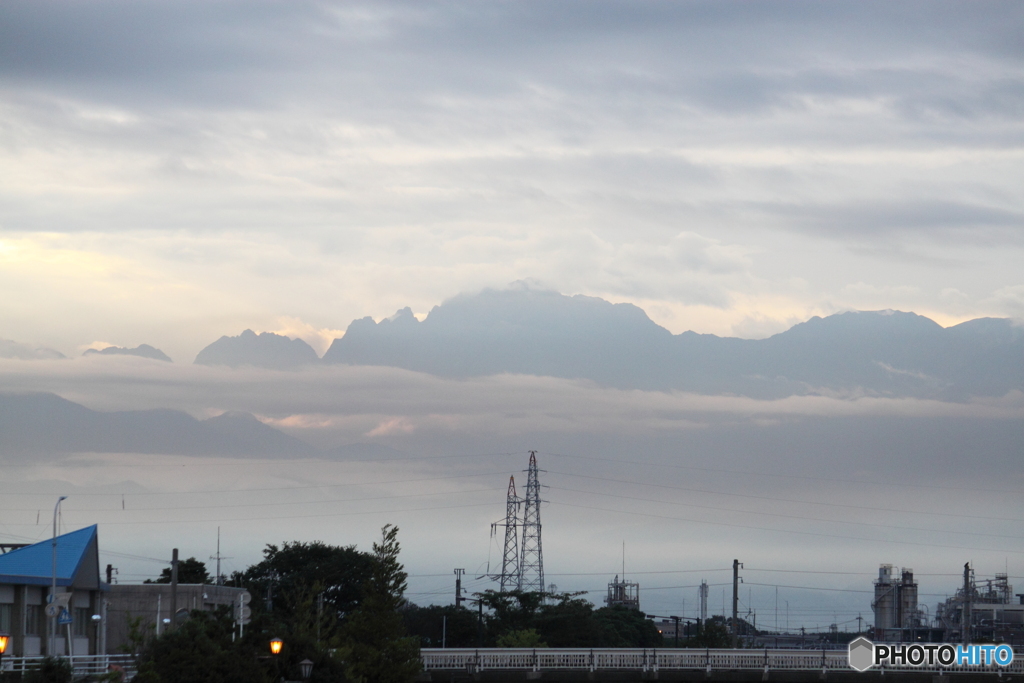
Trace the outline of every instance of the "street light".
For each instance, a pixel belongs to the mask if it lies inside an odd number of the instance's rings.
[[[60,504],[68,496],[60,496],[55,505],[53,517],[52,556],[52,581],[50,599],[51,604],[56,602],[57,568],[57,517]],[[51,628],[51,635],[48,654],[53,657],[57,632],[58,613],[52,617]]]
[[[2,671],[2,659],[8,645],[10,637],[6,632],[0,632],[0,671]]]
[[[301,661],[299,665],[301,670],[302,678],[305,680],[309,680],[314,663],[307,658]]]
[[[270,650],[273,655],[277,655],[281,653],[283,645],[283,641],[279,638],[275,638],[271,639],[269,644],[270,646]]]

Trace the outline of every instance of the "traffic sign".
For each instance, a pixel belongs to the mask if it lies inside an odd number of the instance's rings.
[[[58,624],[62,625],[71,624],[73,621],[72,617],[68,610],[64,609],[61,613],[58,619]]]
[[[51,618],[56,617],[64,610],[60,605],[55,603],[53,603],[46,605],[45,610],[46,616]]]
[[[55,603],[65,609],[69,605],[72,594],[71,592],[62,592],[64,593],[49,594],[47,597],[47,603]]]

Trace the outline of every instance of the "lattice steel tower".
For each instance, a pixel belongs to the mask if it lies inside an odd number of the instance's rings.
[[[516,493],[514,476],[510,476],[509,486],[507,496],[507,508],[505,524],[505,533],[502,569],[499,579],[500,583],[500,592],[519,589],[521,581],[518,540],[518,509],[521,502]]]
[[[530,451],[527,488],[524,503],[521,552],[519,566],[520,578],[519,587],[521,591],[538,592],[545,591],[541,534],[540,497],[540,488],[536,458],[536,451]]]

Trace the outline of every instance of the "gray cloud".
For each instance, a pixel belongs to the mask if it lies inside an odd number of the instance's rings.
[[[5,389],[47,389],[100,410],[174,407],[203,417],[222,410],[250,410],[281,430],[325,446],[356,441],[390,446],[397,451],[345,458],[332,455],[287,460],[92,453],[73,455],[60,462],[4,460],[5,533],[33,537],[37,510],[56,492],[73,494],[64,513],[68,525],[99,522],[107,550],[161,558],[166,537],[194,544],[187,554],[206,555],[220,525],[238,566],[257,560],[263,543],[299,538],[368,544],[379,525],[392,520],[403,528],[403,558],[413,574],[449,573],[451,562],[484,572],[489,522],[501,514],[507,476],[523,469],[526,448],[539,448],[546,483],[545,554],[550,574],[608,569],[609,577],[561,576],[552,579],[564,589],[600,589],[620,563],[621,539],[626,538],[630,572],[711,568],[740,556],[750,567],[864,571],[866,587],[878,562],[896,559],[922,572],[951,572],[966,554],[985,572],[1001,571],[1005,560],[1021,561],[1018,527],[1021,466],[1019,455],[1024,402],[1019,394],[961,404],[869,398],[801,397],[777,401],[602,389],[586,383],[512,375],[459,381],[382,368],[335,367],[308,372],[240,370],[156,363],[137,358],[92,356],[65,361],[2,361],[0,372]],[[160,568],[114,556],[126,579],[142,580]],[[677,604],[685,592],[650,592],[646,609]],[[637,574],[648,588],[690,583]],[[790,596],[795,610],[823,604],[805,595]],[[427,578],[413,578],[413,592],[434,590]],[[949,514],[987,516],[981,537],[976,519]],[[928,581],[936,592],[946,586],[939,576]],[[692,550],[680,559],[677,548],[684,541]],[[854,600],[842,610],[868,610]]]

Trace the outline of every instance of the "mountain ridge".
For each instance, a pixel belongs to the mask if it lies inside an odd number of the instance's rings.
[[[686,332],[675,335],[651,320],[642,309],[631,304],[614,304],[595,297],[562,295],[548,290],[486,290],[474,295],[460,295],[434,307],[422,322],[407,307],[378,323],[371,318],[356,319],[322,357],[325,364],[384,365],[456,378],[504,373],[542,375],[595,381],[599,384],[628,389],[693,391],[699,393],[735,393],[765,399],[821,391],[864,392],[882,395],[961,400],[972,395],[1001,395],[1013,389],[1024,389],[1024,331],[1008,319],[981,318],[947,328],[917,313],[888,310],[844,312],[810,319],[765,339],[754,340]]]

